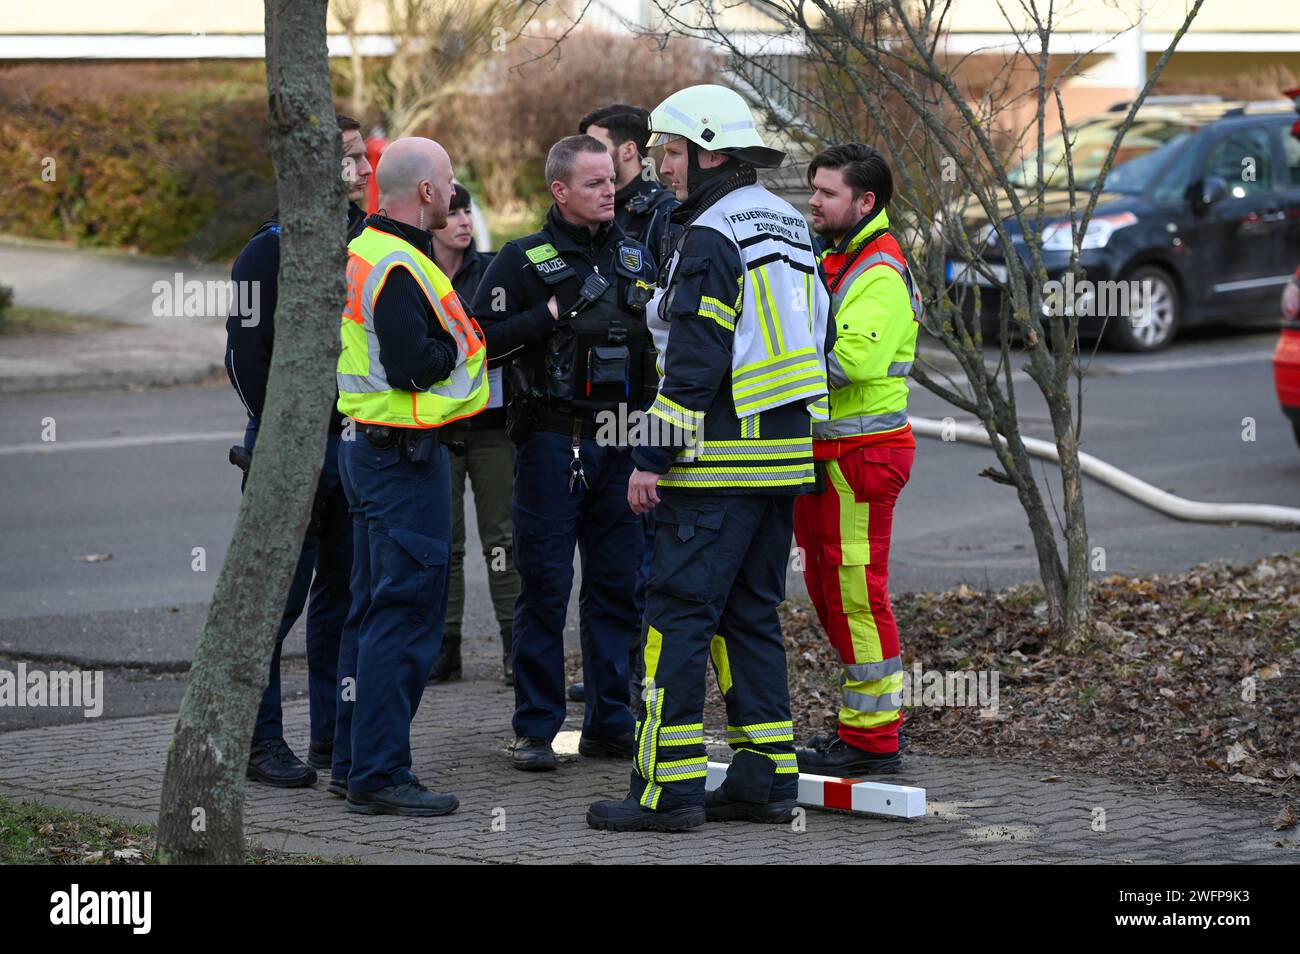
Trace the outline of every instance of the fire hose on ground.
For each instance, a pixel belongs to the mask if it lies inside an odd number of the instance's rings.
[[[1083,474],[1159,512],[1179,520],[1209,523],[1247,523],[1291,529],[1300,529],[1300,508],[1250,503],[1213,503],[1187,500],[1153,486],[1087,453],[1079,452],[1079,466]],[[956,439],[968,443],[991,446],[988,432],[981,426],[911,416],[912,429],[918,434],[948,440]],[[1055,445],[1047,441],[1022,436],[1022,442],[1030,455],[1057,463],[1058,455]]]

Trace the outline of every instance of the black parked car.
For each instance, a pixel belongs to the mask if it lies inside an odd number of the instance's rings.
[[[1121,314],[1109,287],[1076,313],[1097,312],[1080,320],[1081,335],[1103,334],[1108,345],[1126,351],[1155,351],[1169,344],[1180,329],[1201,324],[1276,321],[1276,300],[1300,259],[1300,141],[1291,134],[1298,120],[1285,104],[1197,103],[1143,106],[1123,142],[1081,246],[1080,260],[1089,282],[1142,282],[1148,293],[1140,308]],[[1109,113],[1074,126],[1073,164],[1080,194],[1086,196],[1124,116],[1125,103]],[[948,261],[948,281],[954,286],[982,284],[981,318],[986,334],[995,334],[1000,291],[989,279],[961,261]],[[1049,218],[1043,233],[1045,263],[1050,279],[1059,279],[1069,260],[1072,237],[1068,220]],[[983,260],[997,278],[1006,279],[1001,246],[988,225],[972,233],[984,246]],[[1049,186],[1064,185],[1066,174],[1060,137],[1044,148],[1044,170]],[[1030,185],[1038,171],[1033,157],[1011,175],[1013,180]],[[1064,193],[1048,192],[1050,216],[1069,216]],[[1006,225],[1025,257],[1023,240],[1014,221]],[[963,295],[968,320],[973,318],[973,295]],[[1300,92],[1288,90],[1300,110]]]

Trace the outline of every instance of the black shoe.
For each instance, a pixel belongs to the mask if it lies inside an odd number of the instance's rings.
[[[823,750],[838,738],[838,733],[822,733],[813,737],[809,744],[812,749]],[[910,745],[910,738],[904,733],[900,731],[898,735],[899,754],[905,751]]]
[[[902,764],[900,752],[886,753],[873,753],[852,747],[836,734],[827,741],[825,737],[820,737],[813,742],[824,741],[823,745],[805,749],[796,749],[798,768],[801,773],[847,777],[855,775],[889,774],[896,773]]]
[[[454,651],[441,653],[429,679],[429,684],[439,684],[454,681],[460,681],[462,677],[462,663],[459,651],[459,645]]]
[[[514,669],[510,652],[505,652],[502,657],[503,677],[503,684],[509,687],[513,687],[515,683]]]
[[[623,801],[608,800],[596,802],[590,805],[586,815],[587,824],[594,829],[616,831],[642,831],[679,832],[702,826],[706,820],[705,809],[699,806],[687,806],[669,810],[657,811],[645,808],[630,797]]]
[[[322,771],[330,769],[332,761],[333,744],[312,742],[309,747],[307,762],[311,767]]]
[[[298,759],[282,737],[272,739],[254,740],[251,745],[246,777],[255,781],[276,787],[288,788],[307,787],[314,785],[317,780],[317,773],[312,767]]]
[[[727,821],[740,820],[763,823],[781,824],[792,821],[797,801],[793,799],[761,804],[730,799],[721,788],[707,793],[705,805],[707,821]]]
[[[327,784],[326,789],[328,793],[339,797],[346,798],[348,793],[346,780],[342,781],[331,778]]]
[[[629,760],[633,758],[636,753],[636,742],[634,733],[628,733],[615,739],[608,740],[592,738],[585,735],[581,735],[578,750],[581,756],[592,758],[607,758]]]
[[[558,765],[551,743],[547,740],[537,737],[518,737],[511,749],[511,760],[514,767],[523,771],[554,771]]]
[[[585,702],[585,685],[580,681],[569,686],[567,692],[568,699],[573,702],[580,703]]]
[[[457,809],[459,804],[455,794],[434,794],[416,780],[360,794],[349,794],[345,808],[346,812],[371,815],[384,814],[425,817],[449,814]]]

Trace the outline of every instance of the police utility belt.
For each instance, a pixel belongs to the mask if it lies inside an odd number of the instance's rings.
[[[554,331],[538,354],[510,365],[512,399],[507,410],[507,433],[517,445],[534,429],[565,434],[575,441],[595,437],[600,427],[596,416],[603,411],[615,411],[621,405],[640,410],[650,403],[658,386],[652,339],[641,315],[654,287],[643,281],[627,281],[625,301],[619,303],[616,286],[597,272],[585,278],[574,304],[559,318]],[[638,253],[635,272],[643,269]]]
[[[439,435],[436,429],[420,429],[374,424],[357,424],[367,442],[373,447],[379,450],[387,450],[397,446],[403,459],[412,464],[426,463],[432,459],[435,445],[439,442]]]

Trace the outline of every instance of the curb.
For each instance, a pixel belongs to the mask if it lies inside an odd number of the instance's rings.
[[[124,390],[177,386],[202,383],[225,369],[220,363],[206,362],[202,364],[183,367],[136,369],[109,369],[89,371],[72,371],[10,376],[0,376],[0,395],[40,394],[63,391]]]

